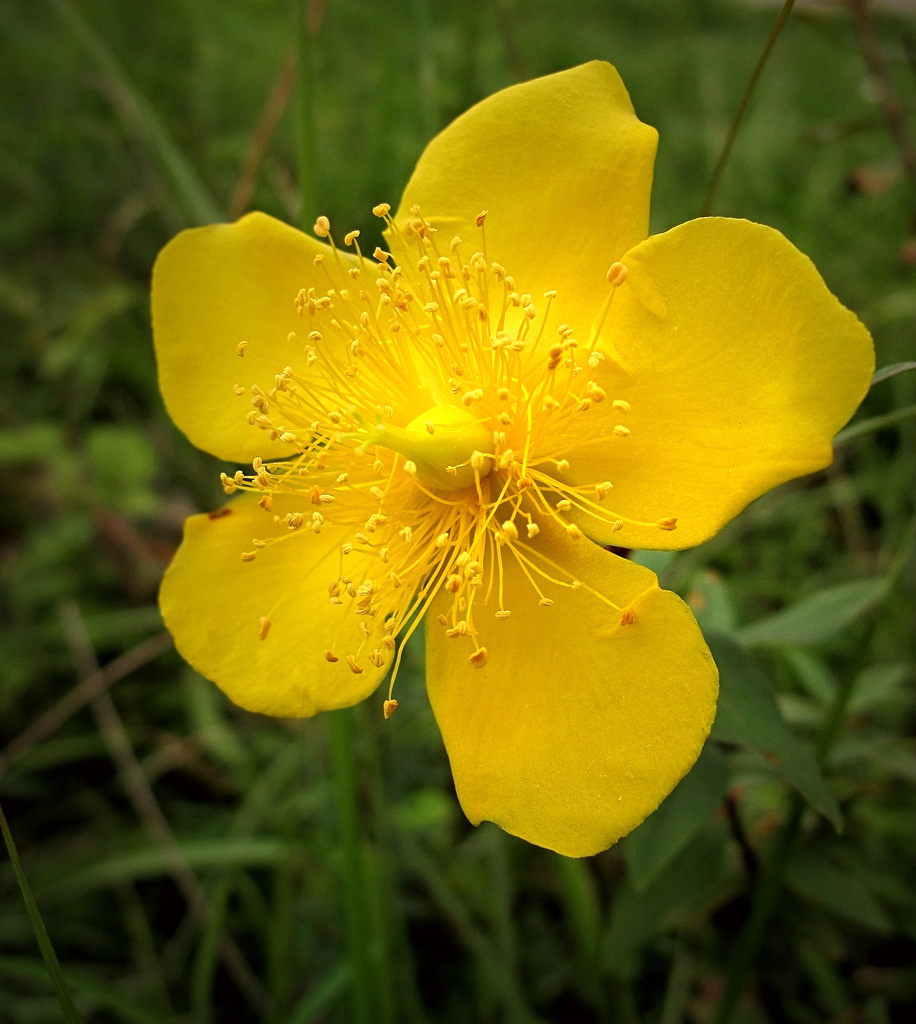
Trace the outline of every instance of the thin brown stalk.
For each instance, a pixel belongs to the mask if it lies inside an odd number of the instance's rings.
[[[231,200],[229,213],[232,220],[239,218],[249,207],[257,182],[258,173],[265,154],[276,132],[279,123],[292,95],[296,81],[297,61],[295,47],[287,49],[273,82],[247,152],[237,184]]]
[[[206,926],[210,914],[209,901],[203,887],[191,869],[158,802],[140,763],[135,754],[120,716],[109,693],[103,689],[92,698],[91,705],[101,734],[130,801],[152,839],[165,855],[169,870],[199,927]],[[269,994],[252,970],[238,946],[229,936],[223,936],[220,941],[220,957],[239,990],[254,1011],[263,1015],[269,1003]],[[79,671],[88,678],[99,671],[97,657],[79,610],[73,602],[61,605],[60,615],[65,634]]]
[[[143,641],[117,657],[102,668],[94,668],[68,693],[38,717],[0,752],[0,777],[12,762],[26,754],[62,726],[79,710],[115,683],[123,679],[158,657],[172,646],[171,636],[165,631]]]
[[[884,118],[896,144],[904,171],[915,193],[916,191],[916,153],[908,134],[902,105],[891,82],[867,0],[850,0],[865,61],[876,90]]]

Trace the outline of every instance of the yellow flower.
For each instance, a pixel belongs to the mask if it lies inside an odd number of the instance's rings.
[[[710,217],[646,238],[656,132],[639,122],[615,69],[597,62],[499,92],[460,117],[425,149],[396,213],[381,203],[387,249],[362,254],[356,231],[334,241],[326,218],[318,218],[315,240],[261,214],[180,234],[160,254],[153,278],[153,317],[161,386],[170,415],[196,445],[224,459],[252,464],[223,481],[227,493],[242,492],[217,513],[192,517],[161,589],[162,612],[182,655],[244,708],[280,716],[301,716],[353,704],[373,692],[398,659],[398,642],[425,617],[428,691],[449,754],[460,802],[471,821],[489,820],[530,841],[575,857],[603,850],[642,821],[693,765],[714,719],[718,674],[690,610],[646,569],[609,552],[605,546],[675,549],[703,542],[765,489],[830,464],[832,439],[867,390],[874,362],[866,328],[830,294],[812,264],[777,231],[745,221]]]

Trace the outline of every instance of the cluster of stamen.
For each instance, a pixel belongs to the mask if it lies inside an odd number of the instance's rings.
[[[240,554],[244,562],[254,560],[261,548],[344,526],[336,575],[328,581],[327,599],[357,618],[361,640],[357,649],[340,652],[332,641],[325,657],[361,674],[367,662],[381,668],[393,654],[398,636],[407,639],[439,593],[450,595],[450,608],[438,618],[447,636],[470,644],[469,661],[478,668],[488,661],[480,624],[482,608],[495,609],[496,620],[511,615],[504,599],[505,566],[511,558],[547,607],[553,588],[587,589],[610,607],[622,625],[632,625],[635,616],[573,576],[538,547],[537,535],[548,520],[574,540],[584,536],[577,521],[589,516],[614,532],[632,521],[609,510],[610,480],[575,486],[566,477],[579,446],[625,441],[629,403],[608,395],[592,375],[606,355],[598,345],[615,289],[625,284],[627,267],[617,262],[608,270],[609,295],[587,342],[580,344],[571,325],[552,323],[553,291],[536,298],[519,290],[507,269],[487,256],[485,212],[478,215],[479,243],[473,251],[457,236],[445,247],[416,207],[405,225],[396,224],[386,203],[372,211],[385,220],[401,254],[416,252],[409,265],[396,265],[391,254],[377,247],[370,258],[361,253],[356,230],[344,236],[355,258],[335,247],[326,217],[319,218],[314,231],[332,247],[313,261],[326,286],[304,289],[294,298],[304,329],[289,338],[302,348],[302,365],[284,367],[269,388],[235,386],[236,395],[250,395],[249,423],[289,448],[289,458],[253,462],[251,472],[221,477],[226,492],[255,491],[260,507],[285,529]],[[605,425],[590,424],[589,409],[606,401],[619,416],[609,436]],[[273,512],[275,496],[293,496],[299,504],[281,517]],[[674,517],[651,524],[664,531],[676,528]],[[271,623],[264,616],[255,628],[266,639]],[[486,639],[498,643],[498,626],[487,626]],[[389,691],[385,717],[397,706]]]

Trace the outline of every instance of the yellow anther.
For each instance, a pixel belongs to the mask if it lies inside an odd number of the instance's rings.
[[[457,593],[461,585],[461,575],[453,573],[446,580],[444,586],[447,591],[451,593]]]
[[[264,494],[258,501],[258,506],[266,511],[270,511],[273,504],[273,497],[269,494]]]
[[[628,607],[622,610],[619,621],[621,626],[632,625],[636,620],[635,614],[631,608]]]
[[[603,500],[612,488],[613,484],[609,481],[604,481],[596,484],[596,493],[599,500]]]
[[[526,526],[527,535],[530,540],[537,536],[539,532],[539,525],[533,522],[529,522]]]
[[[330,230],[330,224],[329,220],[326,216],[322,215],[317,218],[317,219],[313,228],[314,233],[319,237],[328,237]]]
[[[566,526],[566,531],[569,536],[574,539],[579,539],[583,537],[583,534],[580,528],[574,523],[568,523]],[[575,586],[574,582],[573,586]]]
[[[373,257],[380,263],[384,264],[391,258],[391,254],[377,246],[373,252]]]
[[[626,427],[622,425],[616,425],[613,429],[613,434],[618,437],[622,438],[626,438],[630,434],[630,430]]]
[[[478,228],[483,226],[487,216],[489,210],[484,210],[479,213],[475,219],[475,223]]]
[[[408,474],[412,476],[417,476],[417,467],[416,463],[410,460],[405,460],[403,467],[404,471]]]
[[[631,410],[631,406],[630,403],[624,400],[619,399],[613,401],[612,406],[614,409],[628,414]]]
[[[556,503],[556,509],[559,511],[565,511],[569,510],[572,506],[572,502],[568,499],[562,499]]]
[[[247,341],[240,341],[236,347],[236,355],[240,357],[244,356],[248,343]]]
[[[359,230],[352,230],[345,235],[344,238],[345,245],[350,246],[358,238],[360,234]]]
[[[425,429],[430,435],[434,435],[435,431],[435,426],[432,421],[427,420],[425,423]]]
[[[385,218],[389,213],[391,208],[389,204],[384,202],[372,207],[372,214],[379,218]]]
[[[539,601],[539,605],[547,607],[551,607],[554,603],[553,599],[545,597],[542,597]]]
[[[666,517],[658,520],[657,525],[661,530],[672,531],[677,527],[677,517]]]
[[[519,536],[518,530],[514,522],[508,519],[507,521],[503,522],[501,527],[503,534],[507,536],[510,540],[514,541],[518,540]]]
[[[473,470],[479,473],[483,473],[488,468],[490,460],[486,455],[478,450],[474,450],[471,454],[470,459],[470,464]]]
[[[449,536],[448,532],[444,532],[436,537],[435,546],[440,549],[441,549],[447,546],[449,542]]]
[[[488,652],[486,647],[480,647],[469,656],[469,662],[476,668],[484,667],[488,660]]]
[[[329,649],[324,652],[324,656],[326,660],[330,663],[335,663],[339,661],[339,657],[331,650]]]
[[[358,665],[353,655],[348,655],[346,658],[347,665],[354,674],[360,674],[364,671],[362,667]]]
[[[383,704],[383,716],[387,721],[398,707],[398,701],[395,699],[386,699]]]
[[[511,611],[507,609],[499,609],[495,614],[496,619],[504,619],[510,617]]]
[[[251,562],[255,560],[257,553],[256,551],[250,551],[246,552],[241,552],[241,562]]]
[[[613,523],[611,528],[613,532],[619,532],[624,526],[624,522],[618,519]]]
[[[259,619],[259,628],[258,633],[260,641],[266,639],[271,627],[271,622],[269,618],[265,616],[261,616]]]
[[[628,273],[628,267],[624,264],[616,261],[609,269],[607,273],[607,281],[611,286],[616,288],[623,284],[627,277]]]

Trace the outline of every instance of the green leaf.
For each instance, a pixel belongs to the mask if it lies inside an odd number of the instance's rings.
[[[688,915],[715,901],[722,891],[723,881],[722,869],[727,841],[726,829],[722,822],[713,822],[710,828],[700,830],[694,838],[641,893],[636,890],[627,878],[615,890],[609,925],[602,942],[601,963],[604,970],[619,978],[633,977],[639,970],[639,951],[653,936],[669,927],[674,927]]]
[[[819,643],[832,637],[875,605],[886,594],[887,580],[882,577],[855,581],[826,588],[797,603],[741,629],[735,634],[738,641],[747,646],[776,646],[790,644],[805,645]]]
[[[638,891],[644,890],[694,836],[721,803],[728,786],[727,760],[716,746],[707,744],[693,768],[662,803],[625,841],[624,852],[633,886]]]
[[[822,856],[818,857],[809,852],[799,852],[791,859],[786,871],[786,882],[793,891],[817,903],[838,915],[876,932],[887,934],[893,930],[893,925],[888,915],[863,881],[855,874],[838,868],[831,864]]]
[[[780,711],[770,682],[752,656],[733,640],[720,634],[710,633],[705,637],[721,674],[717,715],[711,735],[714,740],[745,745],[756,749],[773,759],[779,772],[805,798],[807,802],[830,821],[839,832],[842,826],[842,816],[835,797],[827,785],[809,747],[791,732]]]
[[[49,897],[59,898],[113,884],[144,878],[154,878],[168,873],[175,867],[170,852],[157,847],[145,846],[140,849],[118,853],[106,858],[99,858],[92,864],[80,868],[46,886],[44,890]],[[256,838],[193,839],[178,841],[183,861],[191,870],[241,868],[274,865],[286,859],[294,848],[293,844],[272,838]]]
[[[697,573],[691,581],[688,600],[696,618],[702,629],[722,633],[731,634],[737,626],[735,610],[729,587],[721,575],[708,569]]]
[[[873,665],[865,669],[856,676],[848,709],[850,714],[856,714],[876,707],[905,694],[903,686],[912,676],[912,667],[905,662]]]

